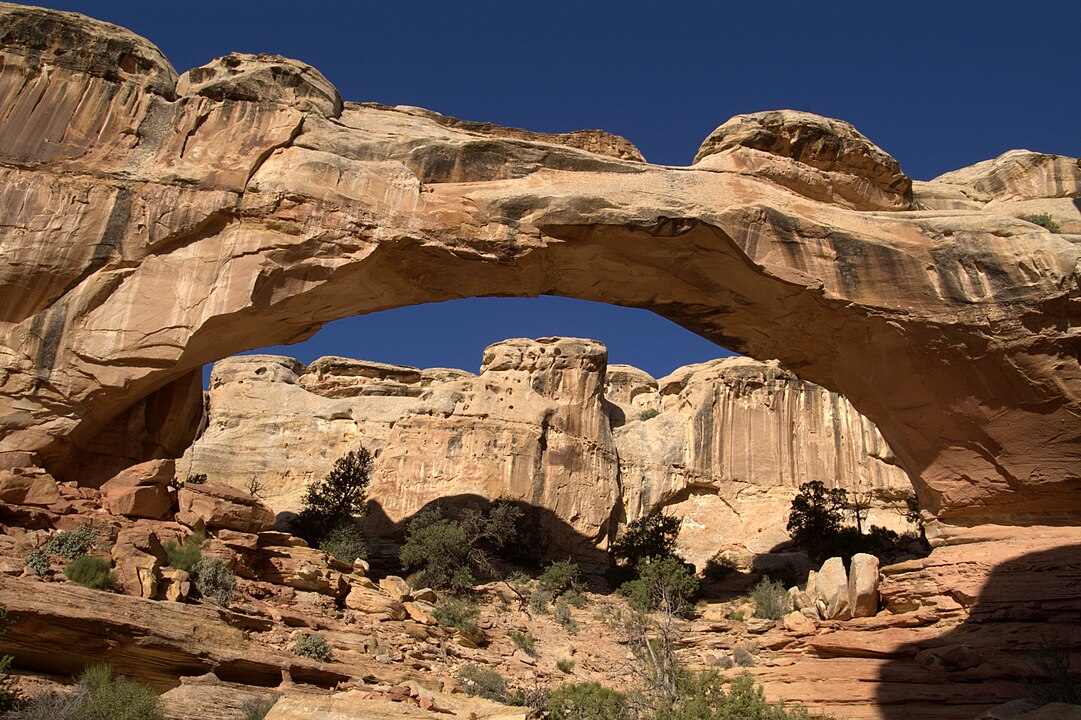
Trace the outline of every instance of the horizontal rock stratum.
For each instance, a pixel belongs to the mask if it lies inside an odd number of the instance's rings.
[[[7,466],[39,464],[57,477],[95,485],[137,460],[181,454],[193,436],[202,405],[197,373],[203,364],[246,349],[301,340],[336,318],[419,303],[474,296],[551,294],[649,309],[744,355],[778,359],[801,377],[840,393],[876,424],[915,484],[923,507],[950,524],[1075,522],[1081,513],[1079,245],[1081,168],[1077,159],[1019,151],[928,183],[910,182],[894,160],[846,123],[788,111],[741,116],[718,128],[690,168],[651,166],[625,140],[597,132],[548,135],[462,122],[418,109],[347,103],[316,69],[278,56],[233,54],[179,76],[152,44],[126,30],[77,15],[0,4],[0,163],[4,218],[0,233],[0,445]],[[1049,213],[1064,232],[1055,234],[1018,216]]]

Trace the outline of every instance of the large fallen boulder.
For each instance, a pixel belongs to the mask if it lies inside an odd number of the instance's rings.
[[[208,528],[222,528],[248,533],[258,532],[269,529],[275,523],[275,513],[256,497],[237,489],[224,485],[186,483],[179,491],[180,510],[177,514],[177,521],[194,528],[201,524]]]

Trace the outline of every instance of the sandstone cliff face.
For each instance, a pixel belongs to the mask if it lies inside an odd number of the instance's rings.
[[[604,546],[613,527],[609,522],[619,501],[618,462],[604,407],[603,382],[608,350],[596,341],[545,337],[537,341],[518,339],[495,344],[485,350],[480,376],[434,386],[393,428],[379,457],[371,492],[389,521],[400,522],[438,499],[473,495],[488,499],[507,498],[544,509],[544,540],[558,550],[584,554],[598,544]],[[574,532],[559,529],[563,522]]]
[[[763,553],[788,540],[785,526],[792,498],[801,484],[815,479],[847,490],[872,507],[864,525],[877,524],[897,530],[908,529],[902,517],[904,495],[912,486],[872,422],[857,413],[844,398],[797,378],[777,365],[740,358],[728,358],[681,368],[635,397],[623,410],[628,422],[615,430],[627,516],[633,519],[658,507],[684,518],[680,541],[686,558],[700,566],[722,546]]]
[[[680,369],[659,382],[632,366],[607,367],[607,351],[596,341],[559,338],[497,342],[486,350],[479,376],[452,370],[425,370],[324,357],[307,368],[288,358],[256,355],[231,357],[216,364],[209,389],[207,428],[178,464],[179,475],[198,474],[242,488],[255,479],[276,511],[298,510],[305,486],[327,474],[335,459],[361,444],[376,453],[369,495],[373,503],[367,529],[375,535],[387,535],[423,508],[438,501],[510,498],[541,509],[541,539],[555,552],[569,552],[589,562],[621,523],[658,510],[682,517],[681,551],[699,567],[721,548],[761,554],[788,539],[784,528],[790,501],[800,483],[817,479],[867,497],[872,511],[866,522],[906,530],[899,510],[912,485],[872,424],[836,394],[797,379],[776,364],[735,357]]]
[[[307,338],[329,319],[405,305],[467,296],[548,293],[648,308],[745,355],[778,359],[805,378],[841,393],[880,428],[931,513],[950,523],[1074,521],[1081,515],[1078,333],[1078,242],[1016,218],[1029,203],[1046,206],[1064,228],[1077,228],[1076,160],[1026,153],[914,187],[909,201],[904,176],[872,143],[842,124],[785,112],[748,117],[714,136],[693,168],[664,168],[641,163],[625,142],[598,134],[568,138],[506,132],[403,109],[341,103],[336,91],[314,69],[274,56],[233,55],[187,73],[183,82],[155,47],[127,31],[73,14],[2,5],[0,180],[6,189],[0,280],[0,453],[29,452],[55,476],[97,485],[122,467],[155,456],[177,456],[191,438],[200,404],[193,374],[202,364],[244,349]]]

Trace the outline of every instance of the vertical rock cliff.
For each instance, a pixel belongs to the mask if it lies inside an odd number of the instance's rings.
[[[587,559],[605,546],[618,525],[659,509],[683,517],[682,551],[699,566],[721,548],[761,553],[788,539],[784,527],[790,500],[801,482],[821,480],[862,495],[872,506],[867,522],[900,527],[901,515],[893,510],[911,486],[873,424],[855,412],[845,400],[772,364],[736,357],[685,367],[658,381],[632,366],[607,366],[607,349],[591,339],[508,340],[486,348],[479,376],[447,369],[426,370],[337,358],[322,358],[306,368],[292,359],[268,356],[239,356],[219,362],[211,377],[206,428],[179,464],[181,474],[200,473],[244,488],[254,479],[278,511],[297,509],[305,486],[327,472],[336,458],[360,444],[376,452],[368,527],[374,535],[391,535],[416,513],[435,502],[453,505],[508,498],[537,508],[530,521],[546,546]]]

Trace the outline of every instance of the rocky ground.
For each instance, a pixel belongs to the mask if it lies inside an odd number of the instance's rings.
[[[342,717],[434,717],[434,712],[481,718],[523,717],[523,711],[466,697],[458,673],[465,664],[494,669],[516,688],[553,687],[565,682],[591,680],[629,690],[633,657],[614,618],[627,609],[619,595],[586,591],[587,605],[572,610],[576,633],[526,601],[532,585],[495,582],[476,588],[479,634],[441,627],[432,615],[440,595],[395,577],[374,578],[362,560],[350,566],[270,527],[275,518],[259,500],[231,488],[209,485],[175,486],[172,461],[153,461],[124,472],[98,490],[6,472],[0,482],[0,601],[16,622],[0,640],[0,652],[13,655],[27,694],[69,678],[89,663],[102,660],[164,693],[170,718],[240,718],[243,703],[259,698],[281,698],[269,718],[310,717],[317,707]],[[936,569],[936,555],[883,568],[854,561],[850,578],[839,561],[828,561],[795,599],[801,610],[776,621],[757,618],[746,594],[754,577],[740,574],[708,588],[707,597],[679,627],[679,655],[691,668],[715,668],[729,675],[748,670],[763,683],[769,696],[855,720],[893,718],[915,712],[925,718],[975,718],[984,710],[1029,694],[1019,679],[1040,674],[1031,659],[1052,639],[1039,636],[1054,597],[1034,595],[1024,612],[1015,607],[964,607],[964,577],[956,575],[947,593],[935,595],[920,583]],[[94,529],[92,553],[113,559],[116,590],[92,590],[66,580],[63,558],[53,553],[40,575],[25,564],[30,553],[60,532],[85,525]],[[206,533],[202,556],[223,559],[239,577],[235,597],[223,605],[201,596],[188,574],[167,566],[162,544],[199,531]],[[324,637],[332,654],[331,661],[314,660],[292,651],[302,633]],[[1021,556],[1033,573],[1076,571],[1075,560]],[[968,556],[948,563],[954,570],[979,563],[987,542],[952,547]],[[1055,630],[1081,639],[1081,619],[1073,618]],[[512,637],[515,632],[533,637],[535,652],[526,653]]]

